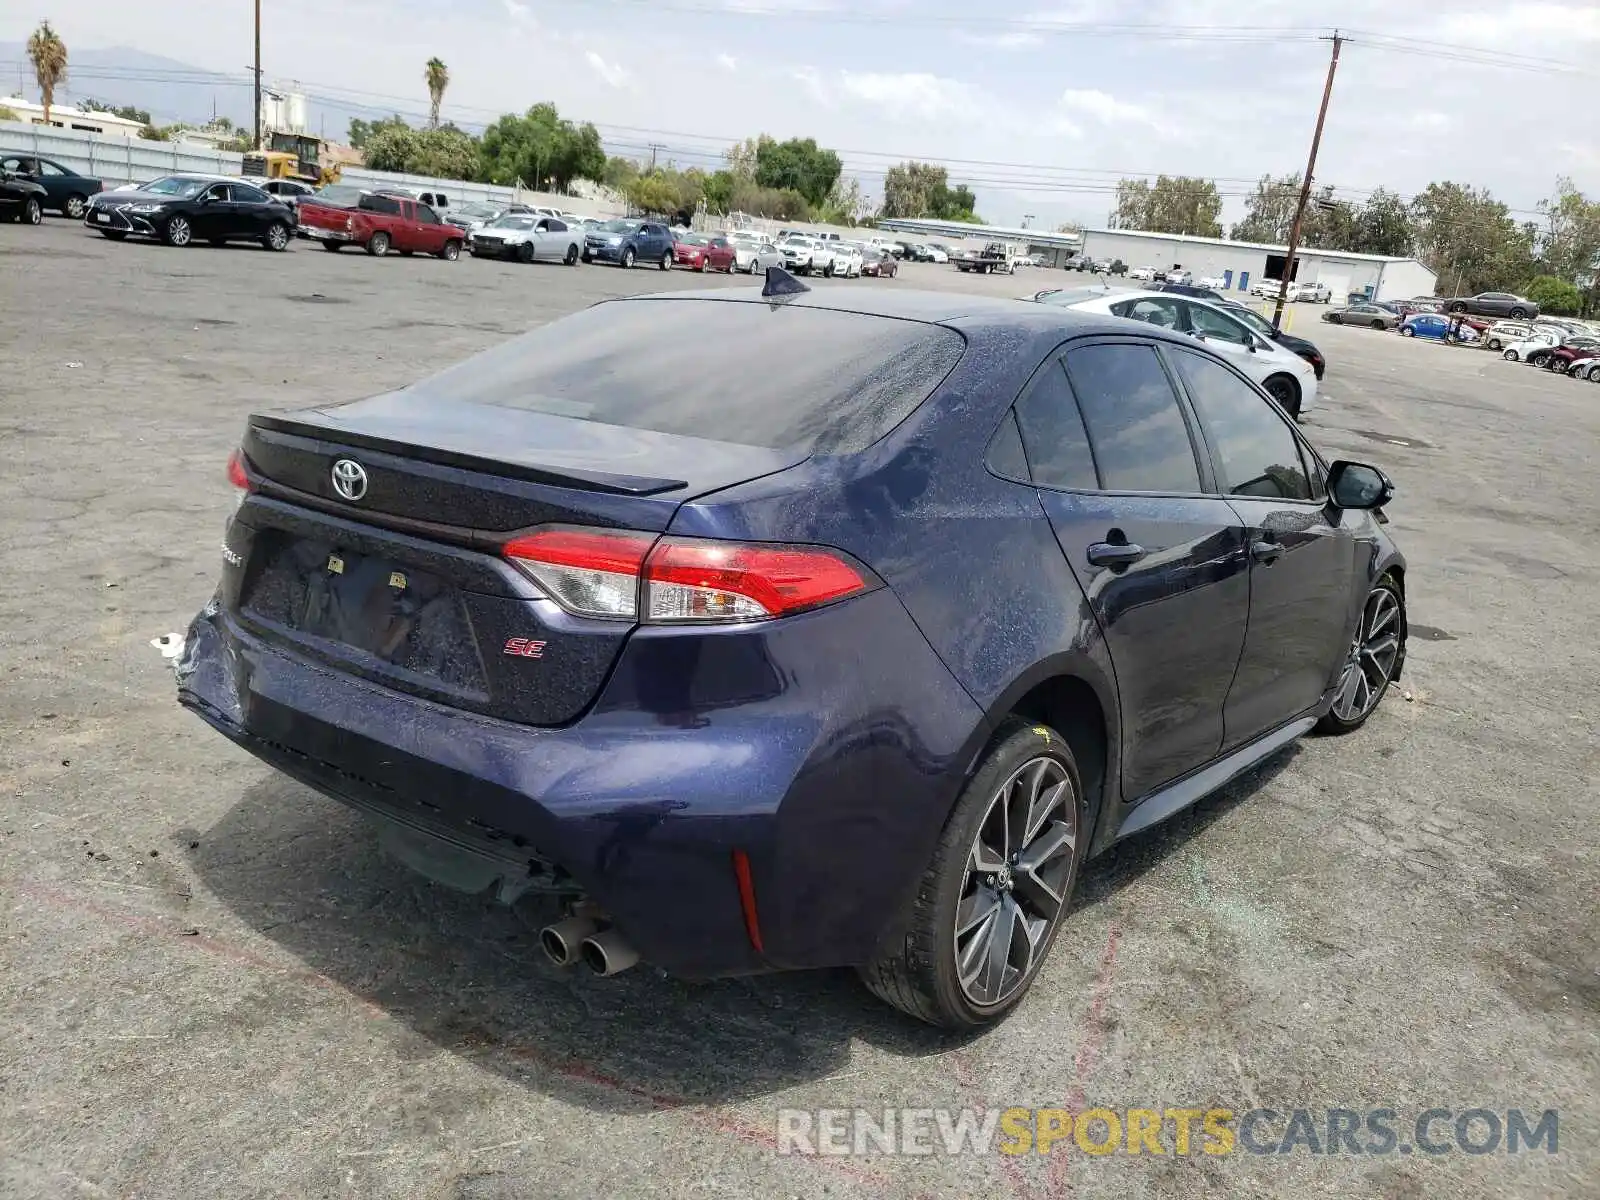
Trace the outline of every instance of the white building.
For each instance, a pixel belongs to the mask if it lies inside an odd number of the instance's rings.
[[[1164,270],[1182,266],[1196,277],[1226,278],[1230,291],[1245,292],[1253,281],[1282,278],[1287,256],[1287,246],[1119,229],[1085,229],[1082,253],[1095,259],[1120,259],[1131,268],[1143,266]],[[1328,285],[1335,302],[1343,302],[1348,294],[1368,292],[1373,299],[1404,299],[1435,294],[1436,274],[1415,259],[1303,248],[1297,252],[1293,279],[1302,283],[1321,282]]]
[[[104,112],[82,110],[62,104],[52,104],[48,124],[52,127],[131,137],[137,136],[146,127],[143,123]],[[12,110],[22,122],[37,125],[45,125],[43,104],[25,100],[19,95],[0,99],[0,106]]]

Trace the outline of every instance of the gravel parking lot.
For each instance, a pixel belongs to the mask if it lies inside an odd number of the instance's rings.
[[[184,627],[211,593],[231,495],[222,468],[249,412],[382,391],[605,296],[675,287],[748,286],[721,276],[417,259],[111,244],[55,219],[40,228],[0,227],[0,872],[8,905],[0,995],[0,1194],[22,1197],[887,1197],[1056,1196],[1593,1197],[1600,1172],[1600,870],[1594,831],[1600,769],[1600,552],[1595,537],[1600,389],[1472,351],[1317,324],[1315,306],[1295,318],[1333,364],[1307,429],[1328,454],[1382,464],[1399,485],[1391,526],[1409,556],[1412,641],[1404,685],[1355,736],[1305,741],[1225,792],[1092,864],[1051,961],[1019,1013],[991,1034],[964,1043],[908,1024],[839,972],[686,985],[645,968],[612,980],[550,968],[536,944],[541,915],[441,890],[385,860],[361,820],[237,751],[174,704],[171,671],[150,640]],[[777,1109],[904,1106],[1365,1109],[1559,1111],[1559,1153],[1090,1155],[1063,1143],[1052,1156],[812,1157],[777,1154]],[[914,264],[895,281],[814,282],[819,289],[936,288],[1018,294],[1085,278],[1044,269],[996,279]],[[763,370],[732,346],[706,345],[706,370]]]

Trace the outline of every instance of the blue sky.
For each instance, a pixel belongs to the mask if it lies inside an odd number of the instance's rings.
[[[569,116],[595,121],[613,147],[709,166],[728,140],[761,132],[816,137],[841,151],[847,169],[873,194],[887,165],[909,156],[949,162],[952,180],[973,185],[986,219],[1102,222],[1117,174],[1188,173],[1217,178],[1235,218],[1251,178],[1302,167],[1329,51],[1315,34],[1336,25],[1357,31],[1344,52],[1317,176],[1357,201],[1380,184],[1408,194],[1439,178],[1476,183],[1527,211],[1566,173],[1591,194],[1600,193],[1600,141],[1592,134],[1600,56],[1600,5],[1593,0],[1457,0],[1447,5],[1407,5],[1388,0],[1069,0],[995,0],[985,7],[884,0],[471,0],[464,2],[264,0],[263,57],[269,79],[352,105],[425,113],[422,64],[435,53],[452,69],[445,114],[467,125],[551,99]],[[127,46],[211,70],[237,73],[250,58],[250,4],[199,6],[188,0],[79,0],[49,13],[21,0],[0,15],[0,42],[21,42],[39,17],[49,16],[73,50]],[[1531,61],[1524,69],[1384,49],[1377,34],[1588,65],[1586,75]],[[135,85],[84,78],[74,89],[112,100]]]

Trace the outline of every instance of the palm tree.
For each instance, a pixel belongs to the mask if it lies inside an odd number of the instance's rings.
[[[425,80],[430,96],[430,128],[437,128],[439,121],[439,113],[443,95],[450,82],[449,72],[445,64],[437,56],[429,59],[425,68]]]
[[[30,37],[27,46],[28,56],[32,63],[42,100],[44,123],[50,124],[50,111],[56,87],[65,80],[69,55],[66,46],[47,21],[43,21]]]

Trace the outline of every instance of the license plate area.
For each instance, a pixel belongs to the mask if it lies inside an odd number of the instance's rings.
[[[95,220],[100,223],[111,223],[111,218],[109,214],[101,212],[97,212],[95,215]]]
[[[386,664],[410,679],[433,681],[452,691],[482,694],[485,688],[484,672],[460,592],[446,580],[385,556],[359,553],[331,541],[291,536],[281,531],[261,531],[241,601],[245,615],[280,630],[317,650],[345,647]]]

